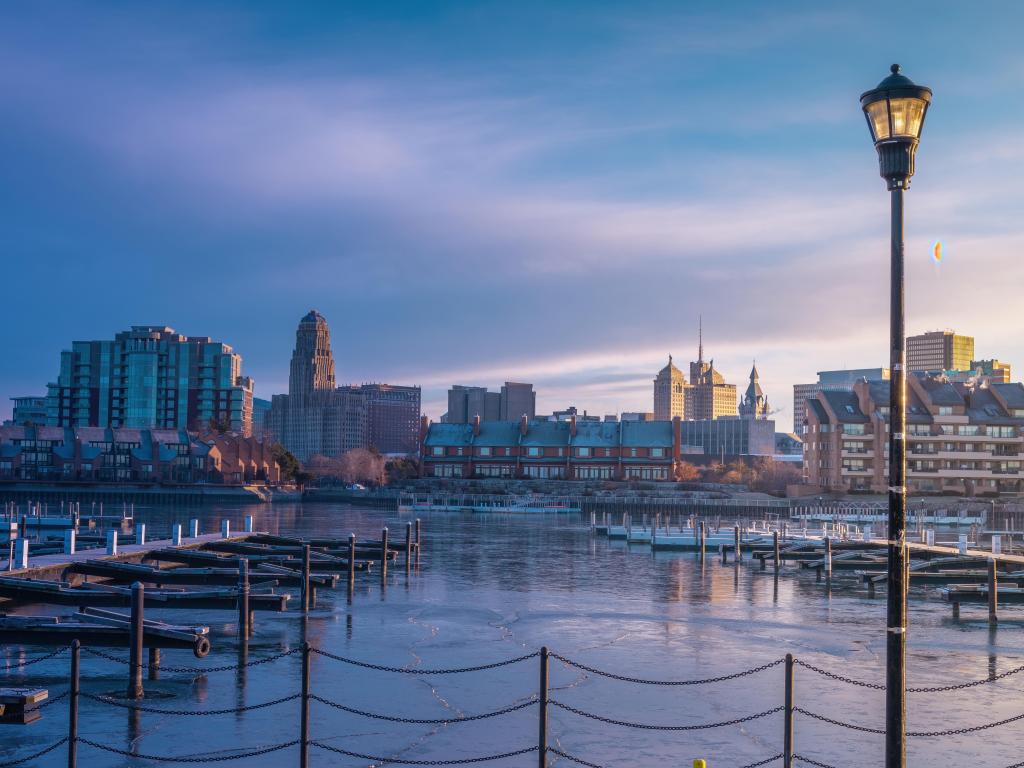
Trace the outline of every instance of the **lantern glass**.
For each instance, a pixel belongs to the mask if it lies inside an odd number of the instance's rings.
[[[881,141],[890,138],[890,128],[888,110],[888,100],[884,99],[868,104],[865,109],[873,136],[875,142]]]
[[[926,106],[926,102],[922,99],[911,97],[907,98],[894,98],[889,100],[892,120],[892,136],[905,137],[915,139],[919,138]]]

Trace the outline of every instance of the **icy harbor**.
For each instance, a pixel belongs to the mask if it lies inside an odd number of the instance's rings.
[[[303,642],[323,652],[310,654],[310,766],[385,766],[395,760],[453,761],[519,751],[485,766],[537,766],[538,732],[539,648],[549,647],[548,765],[648,766],[683,765],[700,756],[712,766],[782,765],[785,654],[795,656],[795,753],[837,768],[882,762],[882,736],[825,722],[819,716],[870,729],[884,727],[883,691],[824,676],[821,671],[874,685],[883,682],[885,605],[856,580],[835,580],[830,591],[811,574],[788,570],[781,578],[755,567],[594,537],[582,515],[425,512],[420,570],[413,579],[393,567],[384,588],[377,579],[361,579],[351,605],[344,591],[320,590],[316,607],[305,618],[298,612],[259,614],[245,661],[267,663],[207,673],[192,671],[239,664],[235,619],[229,612],[188,611],[188,623],[209,625],[213,652],[199,661],[186,651],[165,651],[157,680],[146,679],[143,708],[180,712],[241,711],[201,716],[127,710],[124,693],[124,665],[83,652],[78,737],[126,753],[167,757],[225,756],[288,745],[226,765],[298,766],[299,699]],[[937,595],[910,601],[909,686],[942,687],[990,679],[1024,664],[1018,610],[1008,609],[991,631],[983,610],[966,611],[958,623]],[[383,526],[400,531],[408,518],[397,513],[327,504],[135,510],[154,531],[197,516],[207,531],[254,514],[257,529],[287,535],[378,537]],[[930,733],[994,723],[1024,713],[1024,672],[956,691],[909,693],[908,732]],[[1014,723],[964,734],[910,737],[909,760],[945,764],[965,761],[997,768],[1019,762],[1022,741]],[[0,662],[6,685],[42,687],[56,700],[68,687],[68,654],[18,668],[52,649],[5,647]],[[67,698],[42,708],[42,718],[28,726],[7,726],[0,734],[0,765],[55,743],[67,733]],[[152,766],[149,761],[78,743],[79,766]],[[764,667],[761,671],[700,685],[652,685],[598,674],[665,682],[718,678]],[[65,745],[27,764],[44,767],[68,764]],[[473,672],[434,675],[429,671],[490,665],[526,657],[519,662]],[[147,618],[181,622],[183,613],[147,609]],[[395,672],[358,666],[353,661],[410,671]],[[505,715],[457,722],[463,718],[505,710]],[[64,610],[28,606],[19,612]],[[287,698],[265,709],[248,707]],[[399,721],[450,720],[449,724]]]

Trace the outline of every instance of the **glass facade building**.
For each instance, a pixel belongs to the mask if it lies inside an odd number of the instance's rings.
[[[252,434],[253,400],[253,380],[241,374],[242,358],[229,346],[204,337],[183,336],[168,327],[134,326],[130,330],[118,333],[112,341],[75,341],[70,350],[62,351],[58,381],[48,384],[46,423],[51,426],[79,427],[202,429],[212,421],[246,436]]]

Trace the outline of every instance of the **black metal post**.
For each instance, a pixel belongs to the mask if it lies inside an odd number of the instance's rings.
[[[545,645],[540,652],[539,712],[538,757],[538,768],[546,768],[547,762],[546,758],[548,750],[547,735],[548,698],[549,680],[549,652]]]
[[[311,647],[308,641],[303,643],[301,707],[300,728],[300,768],[308,768],[309,738],[309,707],[310,685],[310,659]]]
[[[303,544],[302,578],[301,593],[302,608],[303,612],[308,612],[310,605],[310,544]]]
[[[142,678],[142,665],[144,626],[144,585],[139,582],[134,582],[131,588],[131,604],[129,646],[130,655],[129,666],[129,679],[127,687],[127,698],[132,699],[139,699],[144,697]]]
[[[77,768],[77,745],[78,713],[80,682],[80,641],[76,638],[71,645],[71,659],[69,705],[68,756],[68,768]]]
[[[901,183],[891,188],[891,229],[890,406],[888,516],[887,628],[886,679],[886,768],[903,768],[906,763],[905,736],[905,668],[907,623],[906,540],[906,457],[905,453],[906,395],[904,299],[904,187]]]
[[[794,668],[794,658],[792,654],[787,654],[785,661],[784,728],[784,741],[783,768],[792,768],[794,745],[794,686],[795,681]]]

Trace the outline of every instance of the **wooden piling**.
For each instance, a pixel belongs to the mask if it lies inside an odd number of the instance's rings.
[[[988,597],[989,623],[994,625],[998,622],[997,611],[998,589],[997,562],[995,558],[988,559]]]
[[[148,650],[149,661],[148,662],[148,678],[151,680],[159,680],[159,670],[161,658],[161,652],[159,648],[151,647]]]
[[[381,535],[381,584],[385,585],[386,583],[388,562],[388,529],[386,526],[382,528]]]
[[[407,521],[406,526],[405,558],[405,570],[407,575],[410,573],[412,556],[412,523]]]
[[[249,578],[249,563],[247,558],[241,558],[239,562],[238,605],[239,618],[238,619],[238,626],[239,638],[243,644],[247,643],[250,634],[249,623],[249,617],[250,613],[249,606],[250,585]]]
[[[699,551],[700,559],[703,560],[705,556],[706,546],[706,526],[705,521],[701,520],[699,523],[700,536],[699,545]]]
[[[80,652],[81,642],[76,638],[71,645],[71,660],[68,723],[68,768],[77,768],[77,745],[78,711],[80,688]]]
[[[825,572],[826,582],[831,585],[832,573],[832,549],[831,538],[826,537],[825,542],[824,568]]]
[[[538,757],[538,768],[546,768],[548,748],[547,737],[548,701],[549,677],[549,652],[545,645],[540,652],[539,708]]]
[[[739,564],[742,559],[741,540],[741,531],[739,525],[734,525],[734,532],[735,546],[734,563]]]
[[[348,598],[350,602],[354,596],[355,574],[356,548],[356,537],[354,533],[349,533],[349,540],[348,569]]]
[[[302,609],[304,613],[308,612],[310,604],[310,544],[303,544],[302,574],[301,597]]]
[[[780,553],[780,539],[778,529],[773,532],[773,546],[774,566],[774,570],[777,574],[780,569],[780,564],[781,560]]]
[[[416,556],[416,565],[419,566],[421,553],[421,521],[418,517],[415,521],[415,534]]]
[[[139,699],[144,697],[142,678],[142,662],[144,627],[144,585],[139,582],[134,582],[131,587],[131,606],[129,644],[129,679],[127,687],[127,698],[132,699]]]

